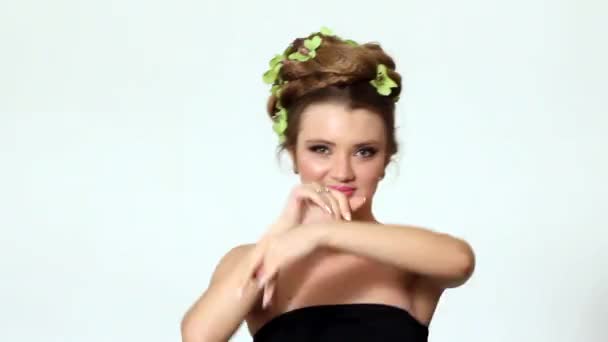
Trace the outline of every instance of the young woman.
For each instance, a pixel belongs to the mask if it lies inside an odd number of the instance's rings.
[[[401,77],[395,70],[395,63],[378,44],[361,44],[335,36],[326,28],[307,37],[294,40],[283,54],[274,57],[264,78],[272,87],[268,110],[280,141],[280,148],[291,156],[295,172],[301,180],[292,190],[284,210],[257,243],[238,246],[229,251],[218,264],[207,289],[185,314],[181,325],[183,341],[227,341],[245,320],[255,342],[293,341],[427,341],[430,323],[444,289],[463,285],[473,272],[475,260],[471,247],[463,240],[424,228],[379,222],[372,210],[376,189],[392,156],[397,152],[394,123],[395,105],[401,90]]]

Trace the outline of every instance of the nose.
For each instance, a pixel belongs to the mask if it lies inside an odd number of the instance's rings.
[[[352,162],[351,158],[349,154],[343,155],[336,155],[333,161],[332,166],[332,178],[339,182],[345,182],[352,181],[355,176],[354,171],[352,166]]]

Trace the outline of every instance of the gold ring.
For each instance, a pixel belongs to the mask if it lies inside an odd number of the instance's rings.
[[[315,192],[320,193],[325,192],[329,192],[329,189],[327,187],[323,187],[321,188],[315,189]]]

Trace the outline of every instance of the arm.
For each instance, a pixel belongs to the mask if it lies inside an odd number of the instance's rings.
[[[437,286],[441,288],[457,287],[465,283],[473,272],[475,265],[475,257],[472,248],[465,241],[440,233],[421,228],[409,226],[387,225],[365,222],[327,222],[313,225],[322,232],[319,242],[320,246],[336,249],[371,258],[397,267],[405,271],[414,273],[429,279]]]
[[[253,286],[249,286],[244,289],[241,299],[236,295],[242,276],[240,270],[248,265],[248,258],[252,245],[244,245],[234,248],[226,254],[218,264],[213,274],[208,288],[186,313],[181,322],[182,342],[213,342],[228,341],[239,327],[256,302],[260,300],[260,291]]]

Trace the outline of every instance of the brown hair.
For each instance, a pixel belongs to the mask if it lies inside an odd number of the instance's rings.
[[[379,114],[383,121],[388,144],[387,159],[398,151],[394,123],[395,102],[401,91],[401,77],[395,70],[395,64],[392,58],[384,52],[378,43],[353,44],[334,36],[323,36],[317,32],[305,38],[295,39],[284,53],[287,57],[290,53],[304,50],[304,40],[319,34],[323,43],[317,48],[315,57],[303,62],[285,59],[278,76],[280,87],[280,104],[287,109],[288,124],[285,133],[285,139],[279,147],[279,151],[293,148],[296,144],[301,115],[305,108],[313,103],[329,101],[346,104],[349,109],[365,108]],[[398,87],[393,88],[389,96],[380,95],[369,82],[376,78],[378,64],[386,64],[388,76],[397,83]],[[276,114],[277,98],[273,93],[268,100],[267,111],[271,118]]]

